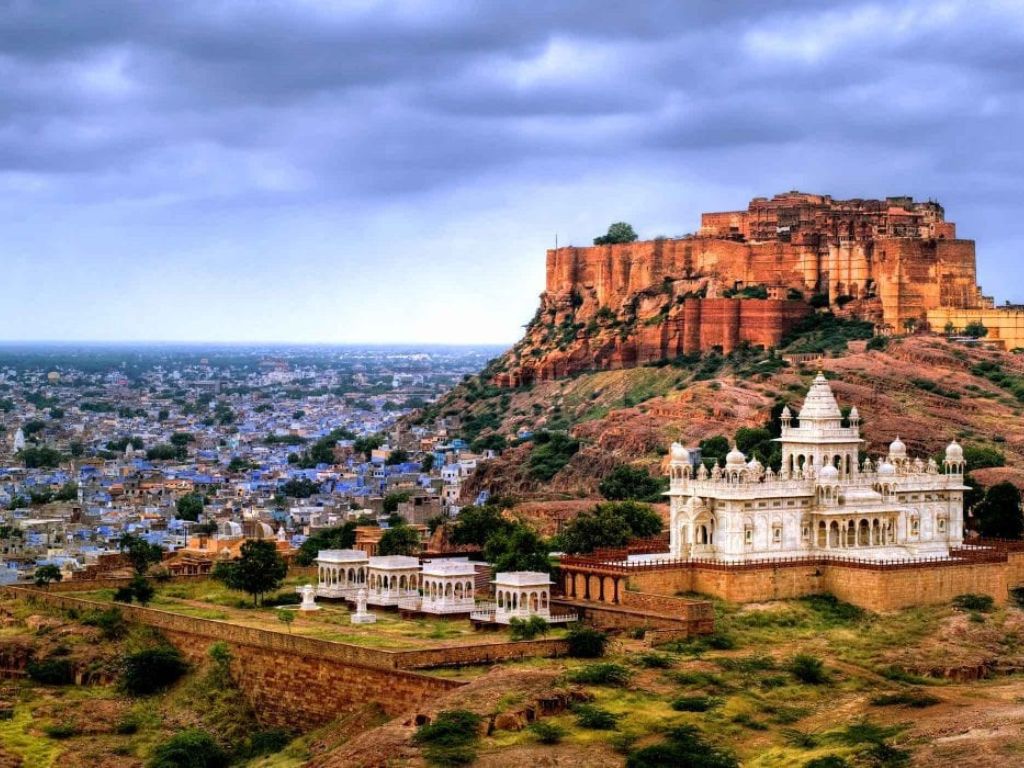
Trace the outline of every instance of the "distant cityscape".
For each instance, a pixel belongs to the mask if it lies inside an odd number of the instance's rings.
[[[66,579],[116,571],[122,565],[118,542],[128,533],[172,553],[164,563],[172,574],[208,570],[214,557],[236,550],[244,538],[272,538],[288,550],[299,547],[311,532],[358,520],[386,529],[394,513],[425,531],[430,518],[457,513],[461,483],[488,454],[475,454],[463,441],[448,438],[444,419],[405,431],[395,426],[402,415],[430,403],[501,350],[484,347],[367,347],[21,344],[0,348],[0,584],[27,579],[41,566],[57,566]]]

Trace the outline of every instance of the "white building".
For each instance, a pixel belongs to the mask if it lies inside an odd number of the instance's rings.
[[[505,624],[509,624],[512,618],[526,619],[535,616],[540,616],[550,623],[568,622],[575,621],[578,615],[574,612],[556,615],[551,614],[550,597],[550,589],[552,582],[547,573],[525,571],[497,573],[493,581],[495,598],[493,603],[478,606],[470,615],[471,620]]]
[[[440,559],[426,561],[421,568],[421,583],[422,599],[419,607],[422,612],[435,614],[455,614],[470,613],[475,608],[475,578],[476,572],[474,564],[464,559]]]
[[[316,559],[318,570],[318,582],[316,593],[318,597],[341,598],[353,598],[358,589],[367,585],[369,559],[363,550],[347,549],[343,550],[320,550]]]
[[[809,390],[795,426],[788,407],[782,412],[782,466],[778,475],[734,448],[727,456],[725,468],[716,466],[710,472],[702,464],[694,475],[688,452],[678,442],[672,445],[670,466],[670,544],[673,557],[718,559],[727,562],[800,556],[819,553],[865,559],[897,559],[944,556],[963,542],[963,450],[955,441],[947,447],[941,471],[934,460],[911,459],[899,437],[891,443],[887,457],[857,463],[861,441],[857,408],[851,409],[846,426],[826,377],[819,373]]]
[[[419,596],[418,588],[420,565],[418,558],[399,555],[369,557],[367,584],[367,602],[372,605],[385,606],[397,606],[401,600]]]

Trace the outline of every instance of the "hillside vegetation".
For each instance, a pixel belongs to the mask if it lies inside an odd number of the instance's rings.
[[[797,409],[818,368],[825,371],[842,406],[858,406],[866,451],[873,457],[885,453],[889,442],[899,435],[914,455],[937,455],[953,437],[970,446],[992,449],[1008,467],[998,478],[1017,480],[1017,468],[1024,466],[1024,357],[953,344],[940,337],[922,335],[868,343],[874,349],[853,353],[841,353],[849,338],[863,333],[848,323],[830,328],[820,326],[791,340],[791,349],[824,351],[828,356],[810,363],[789,365],[776,353],[745,349],[726,357],[711,354],[623,370],[591,372],[514,389],[501,389],[488,382],[495,365],[458,385],[445,399],[418,415],[422,422],[442,415],[454,421],[456,433],[478,449],[493,448],[505,451],[499,460],[483,464],[466,490],[468,498],[481,488],[520,498],[569,498],[595,495],[600,480],[620,464],[633,464],[659,473],[668,447],[674,439],[693,446],[720,434],[731,441],[739,428],[764,427],[783,402]]]

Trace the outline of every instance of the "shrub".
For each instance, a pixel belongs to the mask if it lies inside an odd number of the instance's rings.
[[[989,612],[993,609],[994,601],[992,597],[985,595],[968,593],[954,597],[952,602],[955,607],[961,610],[970,611]]]
[[[683,696],[672,701],[671,706],[675,711],[688,712],[705,712],[711,709],[718,704],[718,700],[705,696]]]
[[[83,618],[82,623],[88,626],[93,626],[99,628],[103,638],[109,640],[116,640],[122,638],[127,632],[127,625],[120,610],[116,608],[111,608],[103,611],[95,611]]]
[[[580,684],[587,684],[617,686],[625,686],[629,681],[632,674],[626,667],[612,663],[600,663],[581,667],[570,672],[567,678],[572,682]]]
[[[45,685],[66,685],[74,683],[74,669],[70,660],[65,658],[50,658],[29,662],[26,669],[29,678],[38,683]]]
[[[800,730],[795,728],[788,728],[781,731],[782,738],[787,745],[803,749],[813,749],[820,745],[820,739],[817,734]]]
[[[870,744],[878,744],[895,735],[901,730],[903,726],[882,726],[867,720],[860,720],[848,724],[841,729],[831,734],[830,738],[844,745],[854,747]]]
[[[926,708],[940,703],[941,699],[931,694],[914,689],[906,689],[895,693],[875,695],[871,700],[871,704],[877,706],[904,706],[914,708]]]
[[[147,768],[226,768],[229,764],[229,759],[226,753],[208,733],[195,729],[189,729],[176,734],[155,748]]]
[[[889,341],[888,337],[884,336],[873,336],[867,343],[866,348],[869,350],[883,351],[888,347]]]
[[[1015,587],[1010,590],[1010,594],[1011,598],[1018,607],[1024,608],[1024,587]]]
[[[538,432],[534,437],[534,446],[531,451],[528,463],[529,474],[532,478],[544,482],[551,480],[570,460],[578,451],[580,446],[579,441],[573,439],[563,432]]]
[[[649,652],[638,655],[633,659],[633,663],[644,668],[667,669],[674,666],[674,660],[668,655],[659,653]]]
[[[57,723],[44,726],[43,731],[49,738],[60,740],[67,739],[72,737],[78,735],[79,731],[76,725],[72,723]]]
[[[664,743],[645,747],[630,754],[626,764],[627,768],[674,768],[679,765],[688,768],[736,768],[740,765],[736,758],[708,742],[697,728],[687,725],[681,725],[670,730]]]
[[[550,630],[550,626],[546,620],[541,616],[534,615],[526,619],[521,619],[516,617],[510,618],[509,627],[510,636],[512,640],[529,640],[547,634]]]
[[[572,626],[567,635],[569,656],[576,658],[598,658],[604,655],[608,642],[608,635],[604,632],[581,624],[577,624]]]
[[[771,656],[755,654],[748,656],[717,659],[715,663],[723,669],[748,674],[775,669],[777,664]]]
[[[792,675],[801,682],[808,684],[822,684],[828,682],[828,675],[821,660],[811,654],[796,654],[789,664],[789,670]]]
[[[824,621],[829,624],[848,624],[862,621],[865,616],[864,610],[857,606],[842,601],[830,594],[804,596],[799,600],[811,609]]]
[[[482,721],[481,716],[466,710],[446,710],[438,713],[434,721],[420,726],[414,737],[415,742],[424,746],[424,753],[429,762],[439,765],[465,765],[475,760],[475,746],[479,736],[479,728]]]
[[[731,722],[753,730],[763,731],[768,729],[766,725],[748,713],[738,713],[731,718]]]
[[[834,755],[828,755],[815,758],[803,764],[803,768],[848,768],[849,764],[844,758]]]
[[[576,717],[577,724],[581,727],[594,730],[614,730],[617,726],[618,716],[597,706],[586,704],[576,706],[573,710]]]
[[[161,647],[139,651],[125,657],[121,681],[121,686],[127,694],[138,696],[148,695],[166,689],[184,675],[188,668],[187,664],[179,652],[171,647]]]
[[[123,735],[134,735],[139,729],[139,721],[135,716],[129,715],[126,716],[116,723],[114,729],[116,734]]]
[[[557,744],[562,740],[566,733],[565,729],[558,725],[545,721],[536,721],[528,727],[540,743],[547,744]]]
[[[285,730],[273,728],[267,730],[257,731],[248,738],[244,747],[240,752],[242,757],[251,758],[273,754],[282,750],[291,741],[291,735]]]

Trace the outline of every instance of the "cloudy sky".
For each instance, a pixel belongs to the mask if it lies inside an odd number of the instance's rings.
[[[350,0],[111,2],[1,0],[0,10],[0,339],[53,339],[511,342],[532,314],[544,279],[544,250],[554,242],[584,244],[615,220],[630,220],[642,236],[677,235],[697,228],[700,211],[743,207],[750,197],[794,189],[863,198],[907,193],[941,201],[963,237],[976,239],[982,285],[999,299],[1024,300],[1024,185],[1024,3],[979,0],[875,3],[784,0],[740,2]]]

